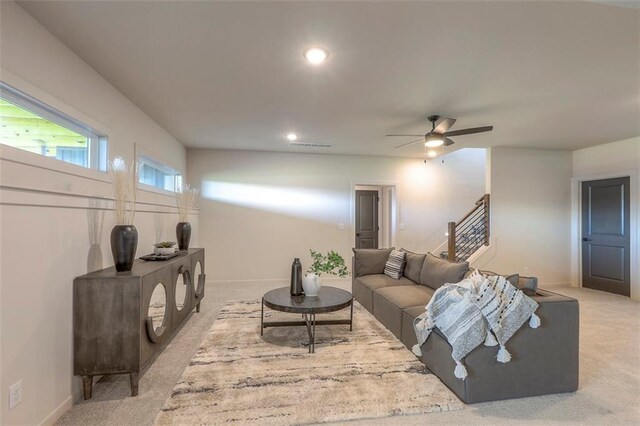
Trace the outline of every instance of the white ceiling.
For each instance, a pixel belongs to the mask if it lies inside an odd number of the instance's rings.
[[[299,2],[213,3],[209,2],[29,1],[20,5],[157,122],[186,146],[287,151],[295,151],[285,139],[286,132],[296,131],[304,142],[335,145],[331,153],[409,156],[421,156],[424,148],[418,144],[394,151],[393,146],[411,139],[385,138],[386,133],[425,133],[427,114],[438,114],[459,119],[453,129],[494,124],[493,133],[455,138],[457,147],[513,146],[575,149],[640,135],[640,10],[586,2]],[[322,45],[330,51],[329,61],[319,68],[304,62],[303,50],[310,45]]]

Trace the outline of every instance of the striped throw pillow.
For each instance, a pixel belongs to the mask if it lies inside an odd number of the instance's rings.
[[[405,262],[405,252],[393,249],[391,252],[387,261],[385,265],[384,273],[390,277],[397,280],[403,275],[404,266]]]

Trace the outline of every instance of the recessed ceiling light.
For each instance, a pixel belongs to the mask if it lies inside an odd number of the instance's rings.
[[[310,64],[317,65],[322,63],[328,58],[328,52],[324,49],[317,47],[313,47],[308,49],[304,52],[304,56]]]
[[[286,135],[286,138],[290,141],[294,141],[298,139],[298,135],[292,132]]]
[[[429,150],[427,153],[428,157],[431,157],[432,158],[437,156],[437,152],[432,150]]]

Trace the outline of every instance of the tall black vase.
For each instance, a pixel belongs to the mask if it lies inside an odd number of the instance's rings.
[[[295,258],[293,264],[292,263],[291,275],[290,292],[291,296],[299,296],[303,294],[302,281],[302,266],[299,258]]]
[[[191,235],[191,226],[189,222],[179,222],[176,226],[176,234],[179,250],[188,250],[189,246],[189,243]]]
[[[133,264],[137,247],[138,239],[137,229],[132,225],[117,225],[112,229],[110,237],[111,249],[115,265],[116,271],[120,272],[127,271],[131,271]]]

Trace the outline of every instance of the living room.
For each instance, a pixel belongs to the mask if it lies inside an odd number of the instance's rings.
[[[638,258],[640,235],[640,5],[636,1],[511,2],[164,2],[4,1],[0,3],[1,193],[0,387],[2,424],[217,424],[226,420],[213,406],[236,414],[244,409],[241,424],[251,424],[248,408],[271,415],[260,424],[342,423],[377,424],[637,423],[640,419],[640,284]],[[474,384],[473,354],[491,352],[496,377],[522,365],[527,357],[518,351],[519,338],[558,329],[539,298],[540,328],[523,327],[506,346],[513,359],[508,363],[497,362],[495,347],[477,347],[467,358],[468,378],[460,379],[448,368],[430,370],[380,313],[357,293],[353,247],[396,249],[468,261],[471,269],[537,278],[537,288],[566,296],[579,305],[579,346],[575,346],[577,389],[561,390],[545,382],[546,390],[524,397],[517,385],[498,398],[485,391],[486,402],[465,401],[454,383]],[[98,308],[78,302],[73,280],[115,266],[111,233],[116,225],[113,167],[115,160],[141,167],[132,222],[137,232],[136,259],[153,252],[155,242],[177,241],[176,223],[190,223],[189,255],[207,265],[187,278],[194,297],[162,340],[146,344],[155,348],[136,376],[137,396],[132,396],[132,371],[79,373],[77,320],[81,307],[97,315]],[[305,326],[261,328],[261,305],[274,320],[300,314],[277,312],[259,302],[269,291],[290,286],[293,260],[299,257],[303,275],[314,265],[310,251],[338,253],[349,275],[322,274],[321,288],[353,293],[351,332],[348,325],[318,325],[315,349]],[[275,387],[243,386],[215,378],[199,384],[200,394],[184,387],[197,366],[216,365],[201,377],[239,377],[249,384],[260,375],[280,377],[277,365],[258,366],[266,354],[282,356],[296,373]],[[481,238],[472,253],[456,252],[456,237],[467,231],[457,222],[471,212],[482,214]],[[373,193],[373,244],[357,240],[363,230],[360,197]],[[244,371],[232,371],[210,359],[230,356],[234,338],[242,351]],[[586,218],[608,229],[620,225],[618,239],[599,246]],[[412,386],[383,380],[384,371],[397,361],[406,366]],[[175,201],[186,184],[197,191],[197,200],[181,215]],[[247,334],[230,332],[234,308],[247,313]],[[45,126],[58,143],[27,135],[41,130]],[[347,308],[317,318],[346,321]],[[595,199],[600,183],[616,190]],[[185,405],[184,394],[195,412],[181,418]],[[165,262],[145,262],[156,267],[173,264],[184,254]],[[329,377],[346,378],[328,392]],[[539,350],[552,353],[559,348],[547,342]],[[331,394],[349,403],[332,405]],[[558,357],[544,361],[562,367]],[[371,342],[384,341],[386,352]],[[89,345],[101,354],[97,339]]]

